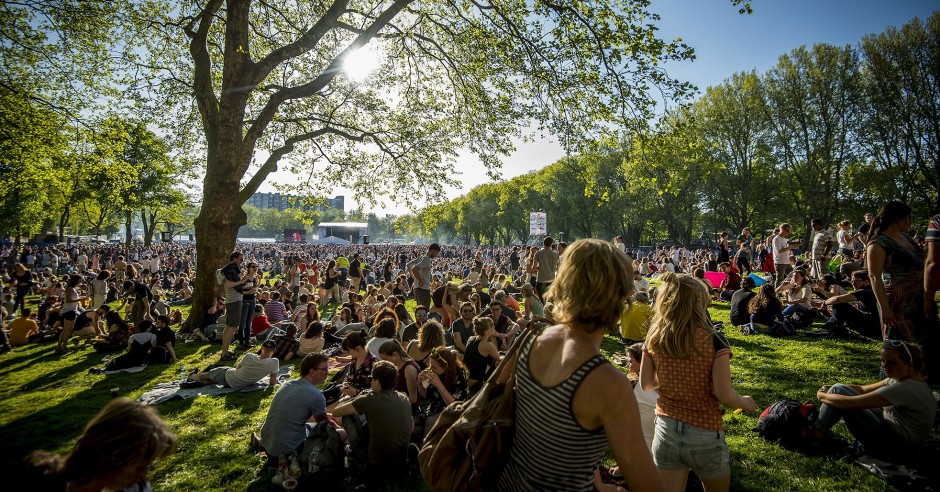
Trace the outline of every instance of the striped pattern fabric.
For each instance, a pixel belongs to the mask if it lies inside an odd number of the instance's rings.
[[[529,370],[529,358],[534,338],[521,351],[516,367],[515,416],[516,430],[509,462],[499,481],[499,491],[535,491],[556,490],[589,492],[593,490],[594,471],[607,449],[607,438],[602,428],[594,431],[585,430],[577,422],[572,411],[573,396],[583,379],[595,368],[608,362],[600,355],[596,355],[572,373],[568,379],[553,387],[546,387],[535,381]]]

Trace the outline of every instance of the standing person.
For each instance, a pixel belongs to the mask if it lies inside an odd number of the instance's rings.
[[[350,292],[358,293],[360,289],[362,277],[362,265],[361,258],[359,253],[353,253],[353,259],[350,263],[349,268]]]
[[[80,312],[80,303],[88,297],[79,295],[79,287],[82,283],[82,277],[79,275],[72,275],[69,279],[64,295],[64,301],[59,311],[63,320],[63,329],[59,337],[56,352],[58,354],[64,353],[67,347],[67,343],[72,333],[75,322]]]
[[[112,400],[89,422],[69,453],[63,456],[43,451],[34,452],[26,460],[29,473],[19,477],[33,490],[54,491],[106,491],[141,492],[150,491],[151,487],[146,477],[152,463],[161,458],[168,456],[174,451],[177,440],[171,429],[159,416],[154,408],[126,398]]]
[[[716,260],[718,264],[725,263],[729,263],[730,261],[729,241],[728,240],[729,235],[727,231],[722,231],[719,236],[718,248],[719,250],[718,255]]]
[[[107,270],[103,270],[97,274],[97,275],[91,283],[91,306],[94,310],[105,304],[108,287],[108,281],[111,276],[111,272]]]
[[[790,259],[792,255],[791,251],[800,247],[799,242],[791,243],[787,239],[792,230],[792,225],[788,223],[781,223],[779,234],[773,237],[772,244],[772,250],[775,273],[775,287],[779,287],[784,281],[793,269]]]
[[[864,217],[864,222],[859,228],[858,232],[856,236],[863,245],[867,245],[868,242],[871,236],[870,233],[871,226],[874,219],[874,215],[870,213],[866,213]]]
[[[510,266],[510,273],[515,274],[519,268],[520,264],[519,246],[514,246],[509,256]]]
[[[247,349],[252,345],[250,341],[252,330],[252,324],[255,312],[256,302],[256,294],[260,281],[260,276],[258,272],[258,265],[253,262],[248,264],[244,277],[241,290],[242,296],[242,303],[238,332],[236,337],[242,348]]]
[[[223,284],[225,293],[226,326],[222,335],[222,347],[220,361],[236,360],[235,354],[229,351],[229,347],[239,329],[241,319],[243,294],[242,290],[245,279],[242,275],[241,268],[244,258],[242,252],[234,251],[229,256],[230,262],[221,268],[221,273],[224,278]]]
[[[129,320],[134,326],[150,316],[150,305],[153,300],[153,294],[150,288],[146,283],[134,280],[126,280],[122,285],[124,301],[126,304],[127,298],[133,296],[133,303],[131,307],[131,314]]]
[[[615,236],[613,242],[615,247],[622,252],[625,252],[625,245],[622,236],[618,235],[619,236]]]
[[[545,294],[554,280],[560,257],[559,254],[551,249],[554,240],[550,235],[543,239],[543,248],[538,251],[534,258],[534,267],[537,271],[536,278],[536,291],[540,298],[544,298]]]
[[[260,441],[271,462],[276,463],[280,456],[300,451],[308,435],[307,421],[319,422],[327,420],[326,403],[325,398],[319,387],[328,378],[329,358],[321,352],[315,352],[304,357],[300,367],[300,377],[284,383],[276,393],[272,401],[260,433]]]
[[[17,307],[21,310],[25,308],[26,296],[30,293],[34,283],[32,273],[21,263],[17,263],[14,270],[14,274],[12,279],[15,287],[15,302],[13,310],[15,311]]]
[[[939,357],[929,339],[937,321],[925,316],[924,274],[926,259],[925,251],[914,242],[909,233],[911,222],[911,208],[901,202],[891,201],[882,207],[872,223],[868,245],[868,270],[872,289],[877,299],[881,317],[883,338],[915,342],[923,348],[928,377],[937,377],[936,366]],[[886,284],[883,276],[885,272],[890,279]]]
[[[627,376],[608,362],[599,352],[604,335],[616,327],[626,301],[633,292],[631,260],[607,241],[588,239],[572,243],[548,294],[555,303],[555,315],[560,324],[548,328],[522,346],[512,371],[503,371],[501,379],[507,379],[514,370],[516,380],[515,435],[508,462],[499,480],[499,490],[546,490],[593,491],[598,467],[609,445],[631,491],[662,490],[662,486],[643,438],[638,407]]]
[[[667,491],[685,490],[689,469],[694,470],[708,492],[728,490],[731,478],[728,449],[724,434],[720,404],[752,412],[757,408],[752,397],[739,395],[732,387],[730,368],[731,351],[726,338],[715,330],[709,320],[706,307],[709,301],[708,293],[699,281],[687,275],[666,273],[662,275],[654,315],[641,362],[640,382],[644,390],[660,390],[656,410],[656,426],[653,444],[653,457]]]
[[[441,250],[440,244],[433,243],[429,246],[426,254],[407,263],[406,267],[414,279],[413,292],[414,297],[418,305],[431,306],[432,304],[430,285],[431,285],[432,260],[440,254]]]
[[[839,223],[840,229],[837,234],[838,242],[838,252],[844,256],[849,257],[854,253],[855,239],[858,235],[853,235],[851,231],[852,227],[852,222],[845,220]]]
[[[828,271],[828,257],[832,249],[834,242],[834,238],[829,230],[824,228],[822,219],[816,218],[810,221],[814,232],[812,251],[813,265],[813,276],[817,279],[821,279]]]
[[[940,214],[932,217],[928,225],[925,240],[927,247],[927,255],[924,272],[924,312],[927,317],[933,319],[937,319],[937,312],[936,295],[940,287]]]

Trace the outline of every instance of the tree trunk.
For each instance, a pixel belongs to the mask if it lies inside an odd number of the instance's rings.
[[[66,202],[63,210],[59,217],[58,232],[58,237],[60,242],[64,241],[65,234],[64,230],[67,224],[70,217],[70,203]]]
[[[129,248],[133,242],[132,227],[132,211],[125,211],[125,247]]]

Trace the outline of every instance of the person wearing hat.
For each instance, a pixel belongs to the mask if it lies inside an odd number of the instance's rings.
[[[258,353],[246,353],[235,367],[222,366],[211,369],[207,372],[198,373],[192,376],[190,381],[184,382],[179,386],[184,389],[200,387],[205,385],[216,384],[232,388],[252,386],[267,375],[269,379],[269,384],[273,386],[278,384],[277,375],[280,365],[278,359],[272,357],[278,345],[273,341],[269,340],[262,343]]]

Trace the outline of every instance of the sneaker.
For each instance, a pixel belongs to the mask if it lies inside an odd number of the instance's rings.
[[[229,361],[236,360],[237,356],[232,352],[228,352],[224,354],[220,357],[221,362],[222,361]]]
[[[825,329],[816,329],[814,330],[806,331],[805,334],[810,337],[824,337],[828,335],[829,334],[829,330]]]
[[[843,326],[834,326],[829,332],[826,337],[828,339],[836,339],[846,337],[848,333],[847,329]]]

